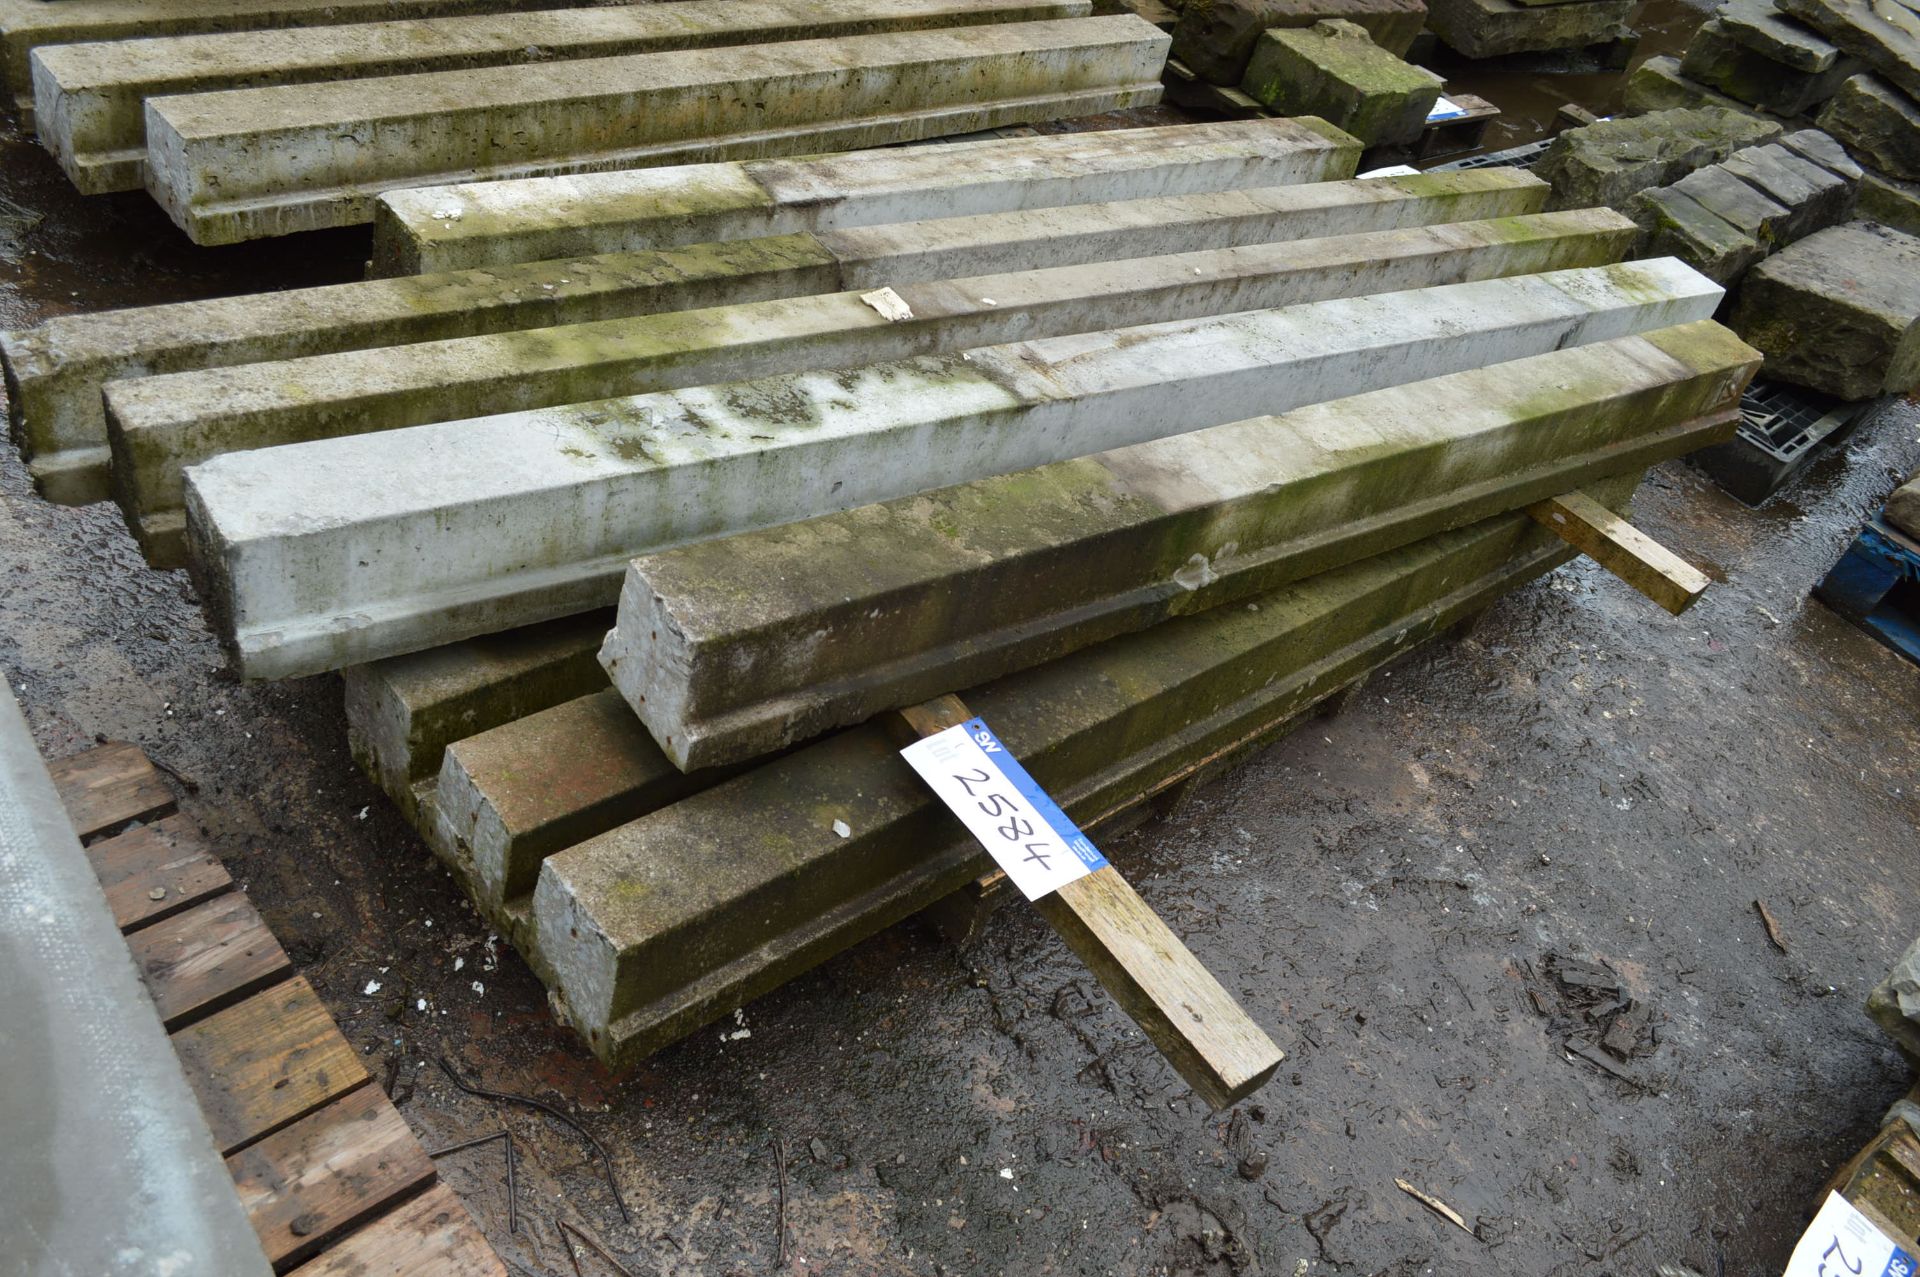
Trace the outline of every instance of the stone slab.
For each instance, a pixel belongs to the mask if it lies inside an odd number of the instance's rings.
[[[1810,28],[1780,12],[1773,0],[1727,0],[1714,11],[1714,17],[1728,36],[1779,65],[1806,73],[1818,73],[1832,68],[1840,56],[1838,48]]]
[[[448,745],[604,687],[607,682],[595,656],[613,619],[611,612],[589,612],[495,635],[489,635],[343,670],[344,704],[350,750],[363,771],[390,796],[410,822],[421,822],[422,786],[430,789]]]
[[[1680,65],[1681,74],[1750,105],[1786,118],[1801,115],[1832,96],[1845,80],[1859,70],[1859,63],[1851,57],[1836,57],[1824,71],[1803,71],[1780,63],[1750,47],[1717,18],[1711,18],[1692,36]]]
[[[1920,235],[1920,183],[1903,182],[1870,171],[1862,177],[1859,189],[1858,211],[1861,216],[1909,234]]]
[[[840,733],[547,859],[536,882],[528,955],[557,1008],[605,1062],[629,1064],[979,876],[990,864],[898,757],[896,743],[876,725]],[[1224,608],[1172,621],[964,693],[1041,784],[1086,829],[1208,762],[1253,742],[1346,683],[1571,554],[1521,516],[1506,516],[1260,597],[1253,608]]]
[[[424,188],[384,194],[377,203],[371,271],[378,276],[502,266],[510,263],[982,214],[1352,178],[1360,144],[1320,121],[1260,119],[951,143],[936,147],[873,150],[792,159],[683,165],[634,171]]]
[[[695,769],[745,760],[880,713],[1035,665],[1175,615],[1203,611],[1457,527],[1730,437],[1740,393],[1760,358],[1720,326],[1706,323],[1536,356],[751,533],[684,546],[635,559],[623,584],[619,618],[600,655],[617,689],[679,768]]]
[[[111,383],[104,389],[114,493],[152,563],[178,566],[183,470],[222,453],[518,410],[588,402],[644,390],[678,389],[808,368],[839,368],[1010,340],[1097,330],[1535,270],[1596,264],[1625,253],[1627,223],[1605,209],[1391,230],[921,283],[899,282],[893,293],[908,309],[906,316],[888,316],[855,291],[366,350]]]
[[[1864,73],[1847,80],[1819,116],[1820,127],[1838,141],[1860,162],[1900,181],[1920,180],[1920,103],[1877,77]]]
[[[1851,218],[1857,200],[1858,183],[1842,177],[1786,147],[1777,143],[1741,150],[1721,163],[1720,167],[1790,210],[1788,218],[1778,231],[1784,244]]]
[[[1864,172],[1840,144],[1828,135],[1816,129],[1802,129],[1782,135],[1778,143],[1788,149],[1850,182],[1859,180]]]
[[[612,603],[627,558],[671,544],[769,525],[1555,348],[1710,317],[1721,290],[1678,262],[1651,261],[1438,287],[1028,342],[835,373],[812,373],[227,454],[188,471],[188,527],[196,585],[235,667],[247,677],[283,677],[345,666]]]
[[[1582,48],[1620,38],[1626,33],[1624,25],[1636,7],[1633,0],[1581,0],[1575,3],[1530,5],[1510,0],[1429,0],[1428,27],[1449,47],[1468,58],[1488,58],[1526,52],[1542,52]]]
[[[44,496],[71,504],[109,496],[103,385],[112,380],[783,297],[1257,243],[1538,212],[1546,185],[1519,169],[1484,169],[1379,180],[1315,183],[994,213],[459,271],[57,318],[30,330],[0,334],[0,359],[8,369],[13,433]]]
[[[1628,75],[1622,94],[1623,107],[1628,113],[1641,114],[1678,109],[1719,108],[1763,118],[1771,118],[1758,109],[1681,75],[1679,59],[1664,54],[1646,59]]]
[[[1533,169],[1553,185],[1550,207],[1624,206],[1633,195],[1648,188],[1672,184],[1691,170],[1719,161],[1740,148],[1769,142],[1780,136],[1780,127],[1736,112],[1705,108],[1662,111],[1636,117],[1610,119],[1560,133]]]
[[[869,146],[1154,103],[1170,38],[1136,15],[1122,15],[868,35],[547,63],[537,75],[500,67],[164,97],[147,102],[147,190],[196,243],[216,244],[370,221],[379,192],[437,183],[504,179]]]
[[[1371,146],[1406,144],[1419,137],[1444,82],[1440,76],[1407,62],[1377,45],[1363,27],[1340,19],[1326,19],[1304,29],[1278,28],[1264,32],[1258,39],[1241,89],[1281,115],[1316,115]]]
[[[676,5],[635,4],[113,41],[44,47],[33,54],[35,120],[40,139],[83,193],[139,189],[145,185],[144,102],[153,97],[270,85],[285,85],[574,59],[941,27],[1087,16],[1090,0],[687,0]]]
[[[1752,238],[1767,251],[1787,241],[1785,231],[1791,219],[1790,209],[1739,178],[1718,163],[1695,170],[1680,178],[1671,189],[1690,198],[1703,208]]]
[[[1906,391],[1920,381],[1920,239],[1872,222],[1856,222],[1819,232],[1770,257],[1747,274],[1729,323],[1766,356],[1766,375],[1853,401]]]
[[[1914,0],[1779,0],[1779,9],[1810,26],[1911,96],[1920,97],[1920,5]]]
[[[33,106],[29,54],[38,47],[164,35],[290,27],[310,27],[384,19],[495,12],[521,7],[512,0],[144,0],[135,6],[119,0],[0,0],[0,76],[9,95],[30,113]]]
[[[1185,7],[1172,33],[1172,55],[1204,80],[1217,85],[1238,86],[1244,78],[1257,41],[1265,30],[1310,27],[1322,19],[1339,18],[1360,25],[1383,50],[1403,59],[1426,22],[1426,0],[1215,0]]]

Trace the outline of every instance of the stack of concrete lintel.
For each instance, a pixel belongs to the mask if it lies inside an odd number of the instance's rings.
[[[145,188],[197,243],[216,244],[369,221],[378,193],[422,185],[829,151],[892,144],[1156,103],[1169,38],[1133,14],[1093,16],[1091,0],[689,0],[676,4],[455,5],[424,0],[321,6],[296,0],[231,0],[197,16],[175,0],[159,0],[154,23],[129,29],[124,6],[101,0],[61,0],[53,22],[43,0],[0,0],[8,90],[31,109],[40,138],[84,192]]]
[[[1514,169],[1353,181],[1360,144],[1315,120],[1261,120],[427,189],[382,201],[375,252],[390,276],[340,288],[62,320],[0,341],[42,488],[117,497],[156,558],[186,559],[238,670],[265,678],[344,668],[354,751],[548,985],[555,1004],[604,1060],[630,1062],[980,877],[988,862],[898,758],[887,711],[959,691],[1078,820],[1097,831],[1155,794],[1234,759],[1412,645],[1459,623],[1573,553],[1526,508],[1577,489],[1621,510],[1646,466],[1725,438],[1756,355],[1710,319],[1721,290],[1676,260],[1620,263],[1638,228],[1606,209],[1543,211],[1548,185]]]

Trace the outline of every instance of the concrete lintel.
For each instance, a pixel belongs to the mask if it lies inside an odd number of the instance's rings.
[[[382,276],[501,265],[513,262],[1164,195],[1191,194],[1353,177],[1360,152],[1359,142],[1315,120],[1260,119],[877,149],[790,159],[680,165],[661,168],[420,188],[381,195],[375,217],[373,271]]]
[[[692,769],[739,761],[1182,614],[1207,609],[1454,527],[1566,492],[1608,471],[1636,470],[1727,437],[1740,391],[1761,359],[1727,330],[1709,322],[1534,356],[893,501],[643,556],[630,566],[601,659],[617,687],[678,767]]]
[[[892,284],[1539,212],[1547,187],[1520,168],[1491,168],[1364,181],[1320,182],[1112,201],[532,262],[53,318],[33,329],[0,334],[14,435],[46,498],[75,505],[110,496],[102,388],[109,381],[608,319]]]
[[[141,189],[145,183],[144,101],[161,96],[474,68],[905,30],[1076,17],[1091,13],[1091,0],[688,0],[673,7],[633,4],[445,17],[300,29],[244,31],[61,45],[37,49],[32,57],[36,124],[41,140],[79,188],[86,193]]]
[[[220,454],[497,413],[595,401],[639,389],[667,390],[807,369],[848,367],[1029,337],[1045,337],[1481,278],[1596,264],[1621,257],[1635,233],[1631,221],[1608,210],[1596,209],[1337,236],[900,285],[894,291],[910,310],[904,319],[884,315],[856,291],[351,352],[112,383],[105,390],[115,494],[153,562],[178,566],[164,533],[178,525],[184,469]]]
[[[1169,38],[1141,18],[1125,14],[596,58],[543,64],[537,76],[509,66],[154,98],[146,102],[147,190],[196,243],[217,244],[373,220],[373,200],[380,192],[433,183],[519,178],[714,159],[755,157],[897,142],[1066,114],[1155,103]]]
[[[1722,290],[1676,261],[1657,260],[1439,287],[1055,338],[841,372],[818,372],[228,454],[189,470],[187,499],[196,583],[237,668],[247,677],[281,677],[330,669],[612,603],[627,558],[665,545],[782,522],[1551,349],[1710,317]]]
[[[627,1065],[977,877],[990,863],[977,845],[960,836],[881,728],[871,724],[835,735],[549,858],[539,873],[525,948],[560,1008],[602,1060]],[[1507,515],[1261,596],[1257,608],[1224,608],[1175,620],[964,693],[1035,776],[1087,828],[1214,759],[1269,734],[1277,724],[1571,554],[1523,515]],[[1600,495],[1621,502],[1635,481],[1629,476]]]

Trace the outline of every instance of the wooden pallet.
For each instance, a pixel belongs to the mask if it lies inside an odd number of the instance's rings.
[[[296,973],[280,944],[175,803],[161,775],[137,745],[115,742],[51,764],[50,772],[235,1183],[240,1200],[276,1273],[315,1277],[505,1277],[505,1268],[383,1091],[376,1086],[308,982]]]

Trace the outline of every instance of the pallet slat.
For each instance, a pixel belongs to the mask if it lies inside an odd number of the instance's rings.
[[[283,1272],[315,1256],[337,1238],[435,1181],[436,1169],[396,1109],[378,1086],[363,1086],[227,1159],[242,1205],[277,1272]]]
[[[232,889],[232,878],[203,842],[186,815],[176,814],[90,845],[85,851],[104,890],[116,925],[124,932],[136,931]]]
[[[175,801],[160,775],[139,746],[125,742],[113,742],[49,764],[48,770],[78,836],[84,840],[130,821],[151,819],[171,812]]]
[[[126,937],[132,955],[166,1028],[172,1032],[284,979],[292,970],[287,956],[245,894],[231,891]]]
[[[172,1041],[222,1155],[230,1155],[368,1081],[368,1074],[305,977],[296,977],[173,1034]]]
[[[462,1277],[505,1277],[506,1270],[455,1194],[441,1183],[373,1223],[355,1232],[314,1260],[295,1270],[294,1277]]]

